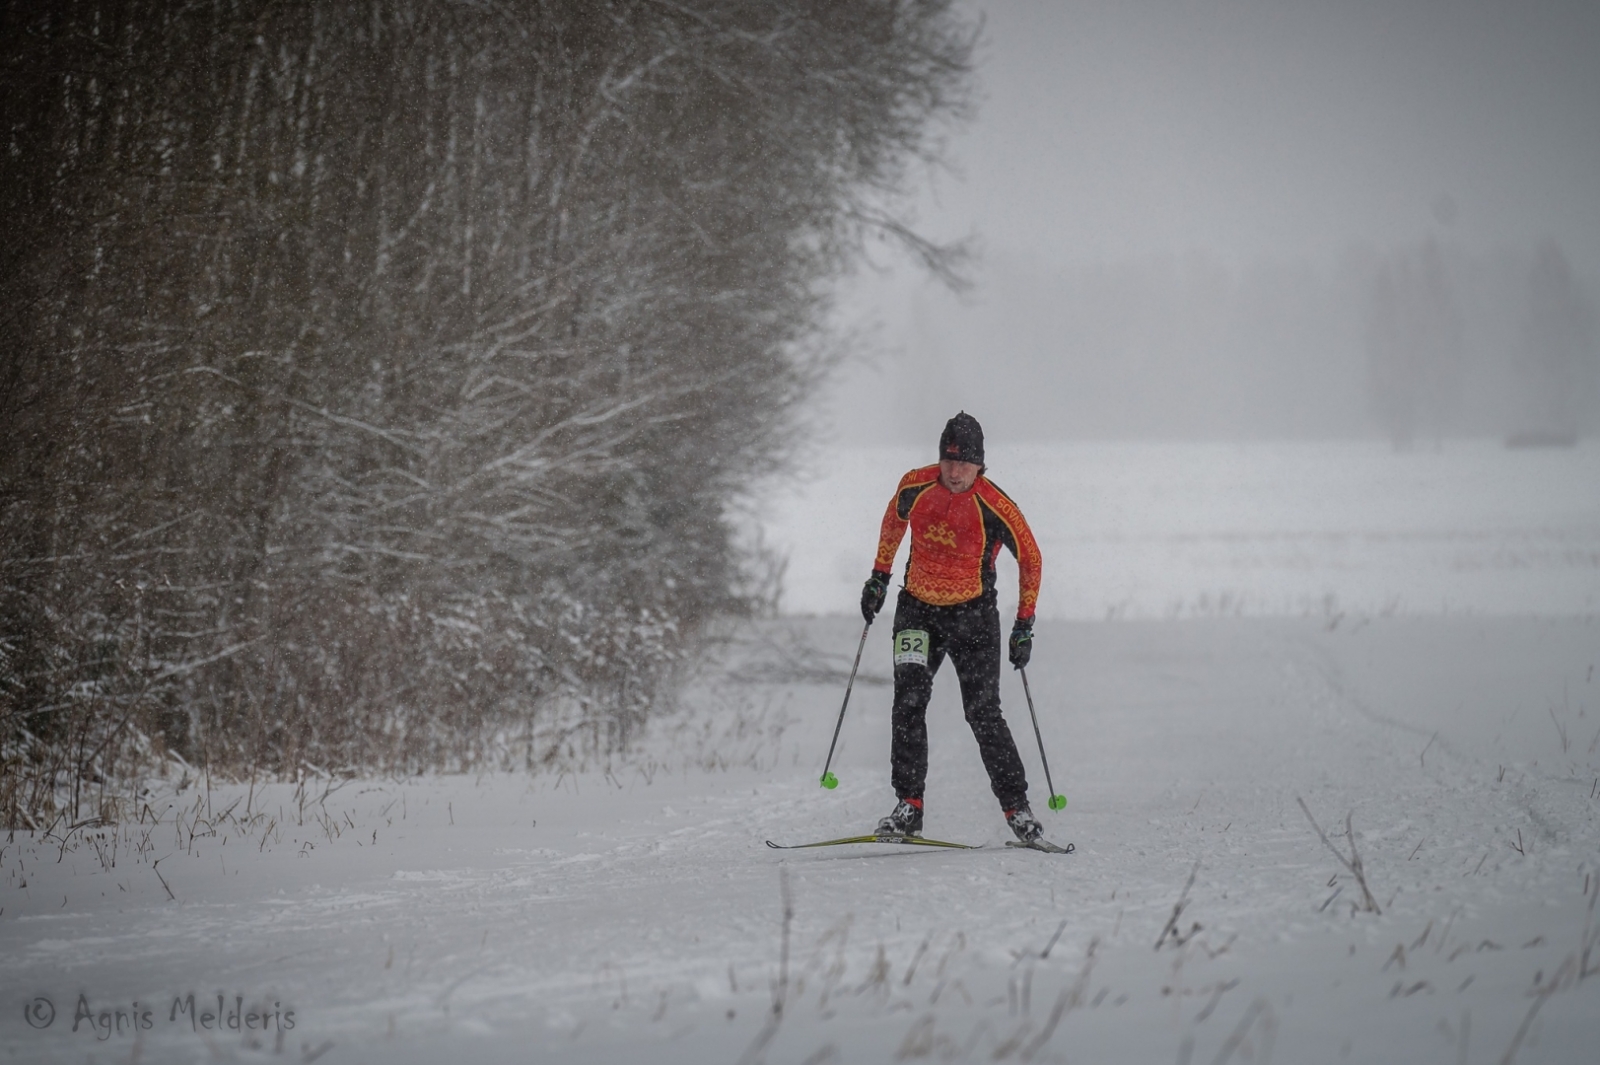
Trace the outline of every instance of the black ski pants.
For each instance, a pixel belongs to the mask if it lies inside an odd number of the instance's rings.
[[[932,606],[901,590],[893,622],[895,656],[891,759],[893,787],[898,798],[922,799],[927,774],[928,752],[926,717],[934,676],[948,654],[958,676],[965,716],[977,742],[995,796],[1005,811],[1027,804],[1027,782],[1016,744],[1002,715],[999,694],[1001,635],[994,591],[953,606]]]

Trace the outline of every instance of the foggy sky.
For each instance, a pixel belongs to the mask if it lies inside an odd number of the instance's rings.
[[[1474,262],[1526,253],[1542,238],[1557,237],[1590,294],[1600,269],[1600,7],[1575,3],[1234,2],[1095,5],[1010,0],[972,5],[985,21],[978,113],[948,144],[953,173],[921,173],[918,226],[938,238],[976,235],[983,252],[974,293],[959,300],[887,251],[847,285],[840,318],[853,326],[876,322],[871,365],[851,367],[824,399],[824,418],[851,439],[920,440],[960,406],[973,410],[995,431],[1023,438],[1089,436],[1351,435],[1369,430],[1360,376],[1358,294],[1337,291],[1353,259],[1434,238]],[[1210,289],[1231,326],[1196,335]],[[1173,277],[1164,295],[1150,296],[1136,279]],[[1286,361],[1278,382],[1263,382],[1278,351]],[[1509,325],[1479,340],[1479,348],[1503,343]],[[1188,307],[1183,317],[1164,314],[1174,299]]]

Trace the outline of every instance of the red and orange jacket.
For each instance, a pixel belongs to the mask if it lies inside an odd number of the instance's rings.
[[[908,524],[912,535],[905,587],[912,596],[931,605],[944,606],[969,601],[995,588],[995,559],[1002,545],[1010,550],[1018,561],[1020,594],[1017,615],[1022,620],[1034,616],[1043,564],[1039,548],[1019,508],[1006,494],[981,474],[968,492],[953,494],[940,483],[938,464],[910,471],[902,478],[883,518],[874,570],[888,575]]]

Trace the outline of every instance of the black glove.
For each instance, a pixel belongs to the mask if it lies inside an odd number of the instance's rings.
[[[861,610],[865,621],[870,624],[883,607],[888,591],[891,576],[874,570],[864,585],[861,598]]]
[[[1020,619],[1015,620],[1009,641],[1009,661],[1015,669],[1022,669],[1028,664],[1031,655],[1033,619]]]

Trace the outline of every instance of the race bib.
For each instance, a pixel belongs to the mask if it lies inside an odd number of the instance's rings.
[[[924,667],[928,666],[930,641],[928,632],[921,630],[902,630],[893,635],[894,665],[918,665]]]

